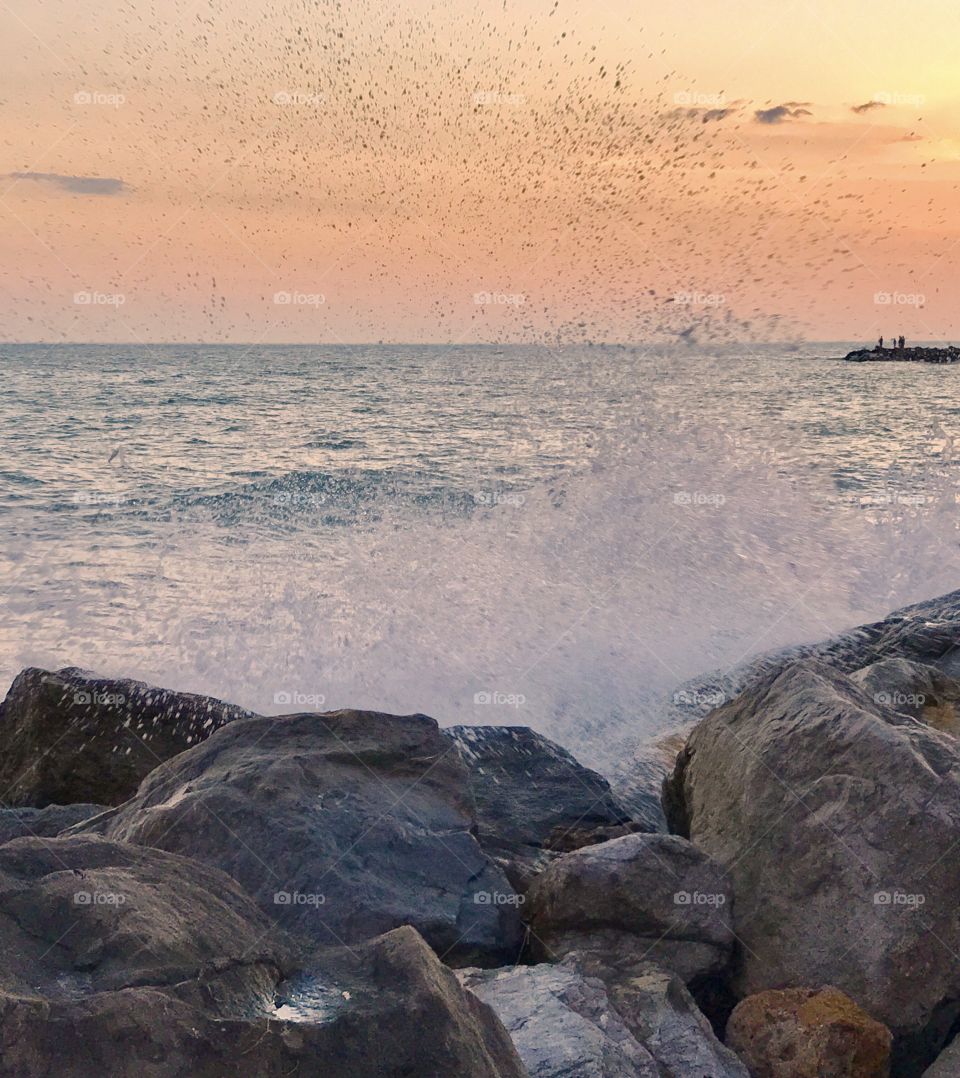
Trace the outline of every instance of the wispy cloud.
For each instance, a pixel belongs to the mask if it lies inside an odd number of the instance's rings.
[[[95,177],[24,171],[8,173],[7,178],[47,183],[74,194],[106,196],[119,195],[131,189],[122,179],[104,177]]]
[[[862,114],[877,109],[885,108],[887,103],[877,100],[872,100],[862,104],[850,107],[852,112],[858,114]]]
[[[809,107],[812,102],[786,102],[776,106],[756,110],[754,114],[755,122],[768,125],[773,125],[812,115]]]

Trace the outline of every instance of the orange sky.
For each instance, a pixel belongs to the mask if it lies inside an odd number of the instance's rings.
[[[6,340],[454,341],[537,338],[614,340],[664,338],[694,326],[697,339],[810,337],[869,339],[899,331],[914,339],[960,337],[956,290],[960,254],[958,84],[952,53],[960,17],[955,3],[812,3],[696,2],[641,11],[634,2],[370,3],[145,3],[12,2],[2,13],[3,177],[0,181],[0,275]]]

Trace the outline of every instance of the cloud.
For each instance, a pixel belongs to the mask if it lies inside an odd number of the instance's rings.
[[[74,194],[111,196],[121,194],[131,188],[122,180],[114,178],[81,176],[23,171],[8,173],[8,178],[19,180],[29,180],[51,184],[61,189]]]
[[[872,100],[862,104],[851,107],[851,111],[857,114],[861,114],[880,108],[885,108],[887,103],[877,100]]]
[[[757,123],[770,125],[782,123],[790,120],[812,115],[808,107],[811,102],[787,102],[768,108],[755,110],[754,117]]]

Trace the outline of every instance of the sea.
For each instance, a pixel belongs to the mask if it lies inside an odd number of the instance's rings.
[[[432,715],[441,724],[531,725],[603,772],[616,768],[635,739],[662,732],[670,692],[700,671],[731,669],[758,652],[820,638],[960,585],[957,502],[960,368],[914,364],[844,364],[840,359],[856,342],[709,347],[621,345],[0,345],[0,676],[5,686],[24,666],[75,667],[215,696],[265,714],[350,707]]]

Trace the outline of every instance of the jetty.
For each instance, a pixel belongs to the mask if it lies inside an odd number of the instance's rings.
[[[951,344],[945,347],[882,347],[864,348],[852,351],[844,357],[846,361],[857,362],[919,362],[943,364],[960,362],[960,348]]]

